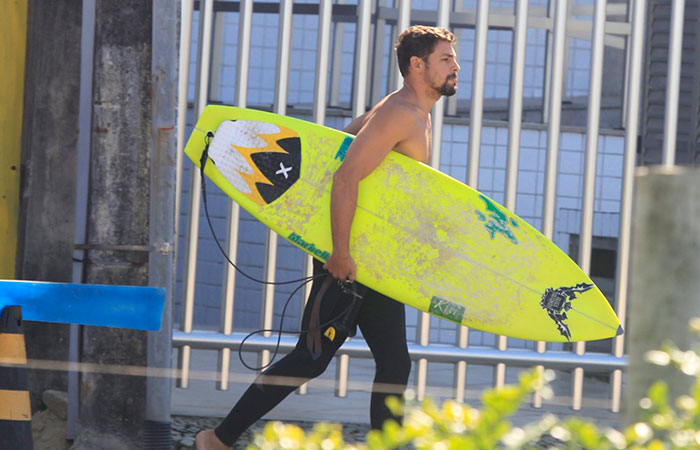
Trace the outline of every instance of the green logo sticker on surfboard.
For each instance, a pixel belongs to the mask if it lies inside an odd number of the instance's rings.
[[[330,257],[330,252],[319,249],[311,242],[306,242],[301,236],[293,232],[286,238],[309,252],[321,259],[325,261]]]
[[[448,300],[433,296],[430,303],[429,312],[433,314],[458,323],[461,323],[463,317],[466,310],[464,306],[452,302]]]
[[[353,138],[346,136],[342,142],[340,147],[337,152],[334,159],[342,161],[344,161],[348,149],[353,140]]]
[[[504,236],[514,244],[518,244],[518,241],[510,226],[518,228],[518,223],[512,218],[509,219],[505,213],[499,209],[497,205],[487,197],[480,194],[478,197],[484,201],[486,208],[486,215],[484,212],[477,210],[476,213],[479,220],[486,222],[485,227],[493,240],[496,234],[501,234]]]

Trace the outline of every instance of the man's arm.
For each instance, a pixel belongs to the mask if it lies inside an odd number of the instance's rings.
[[[331,194],[331,224],[333,243],[333,253],[324,266],[335,278],[346,281],[354,281],[356,276],[356,267],[349,250],[350,230],[357,204],[359,182],[373,171],[383,160],[392,148],[408,136],[408,132],[415,122],[415,115],[405,107],[385,104],[375,110],[367,120],[348,150],[346,158],[334,176]]]
[[[343,130],[345,132],[354,135],[358,135],[363,126],[369,113],[369,111],[357,117],[350,122]]]

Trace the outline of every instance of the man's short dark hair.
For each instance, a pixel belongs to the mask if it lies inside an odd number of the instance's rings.
[[[417,25],[409,28],[402,32],[398,39],[395,48],[397,52],[398,63],[401,74],[405,77],[408,73],[411,57],[416,56],[427,61],[427,57],[434,51],[435,47],[439,41],[446,41],[452,44],[456,42],[455,36],[447,28]]]

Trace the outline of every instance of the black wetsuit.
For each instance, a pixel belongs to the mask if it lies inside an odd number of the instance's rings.
[[[229,447],[249,427],[305,382],[322,374],[338,349],[357,325],[372,352],[376,365],[376,370],[370,408],[370,420],[372,428],[380,429],[386,419],[401,421],[400,417],[393,416],[384,402],[389,395],[400,395],[405,390],[411,367],[411,360],[407,349],[404,305],[364,286],[358,286],[358,291],[364,297],[355,318],[350,318],[349,328],[338,321],[323,327],[320,331],[321,352],[315,355],[311,353],[307,333],[302,333],[294,350],[257,377],[215,431],[218,438]],[[321,298],[318,321],[322,325],[347,310],[354,296],[343,292],[339,284],[324,277],[317,277],[314,281],[302,321],[302,329],[307,330],[312,319],[313,306],[320,291],[325,290]],[[329,274],[322,267],[322,263],[314,259],[314,274]],[[333,326],[334,333],[329,330]]]

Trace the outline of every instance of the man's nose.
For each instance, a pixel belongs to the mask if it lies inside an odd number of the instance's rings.
[[[455,59],[453,70],[455,73],[459,71],[461,68],[458,62]]]

